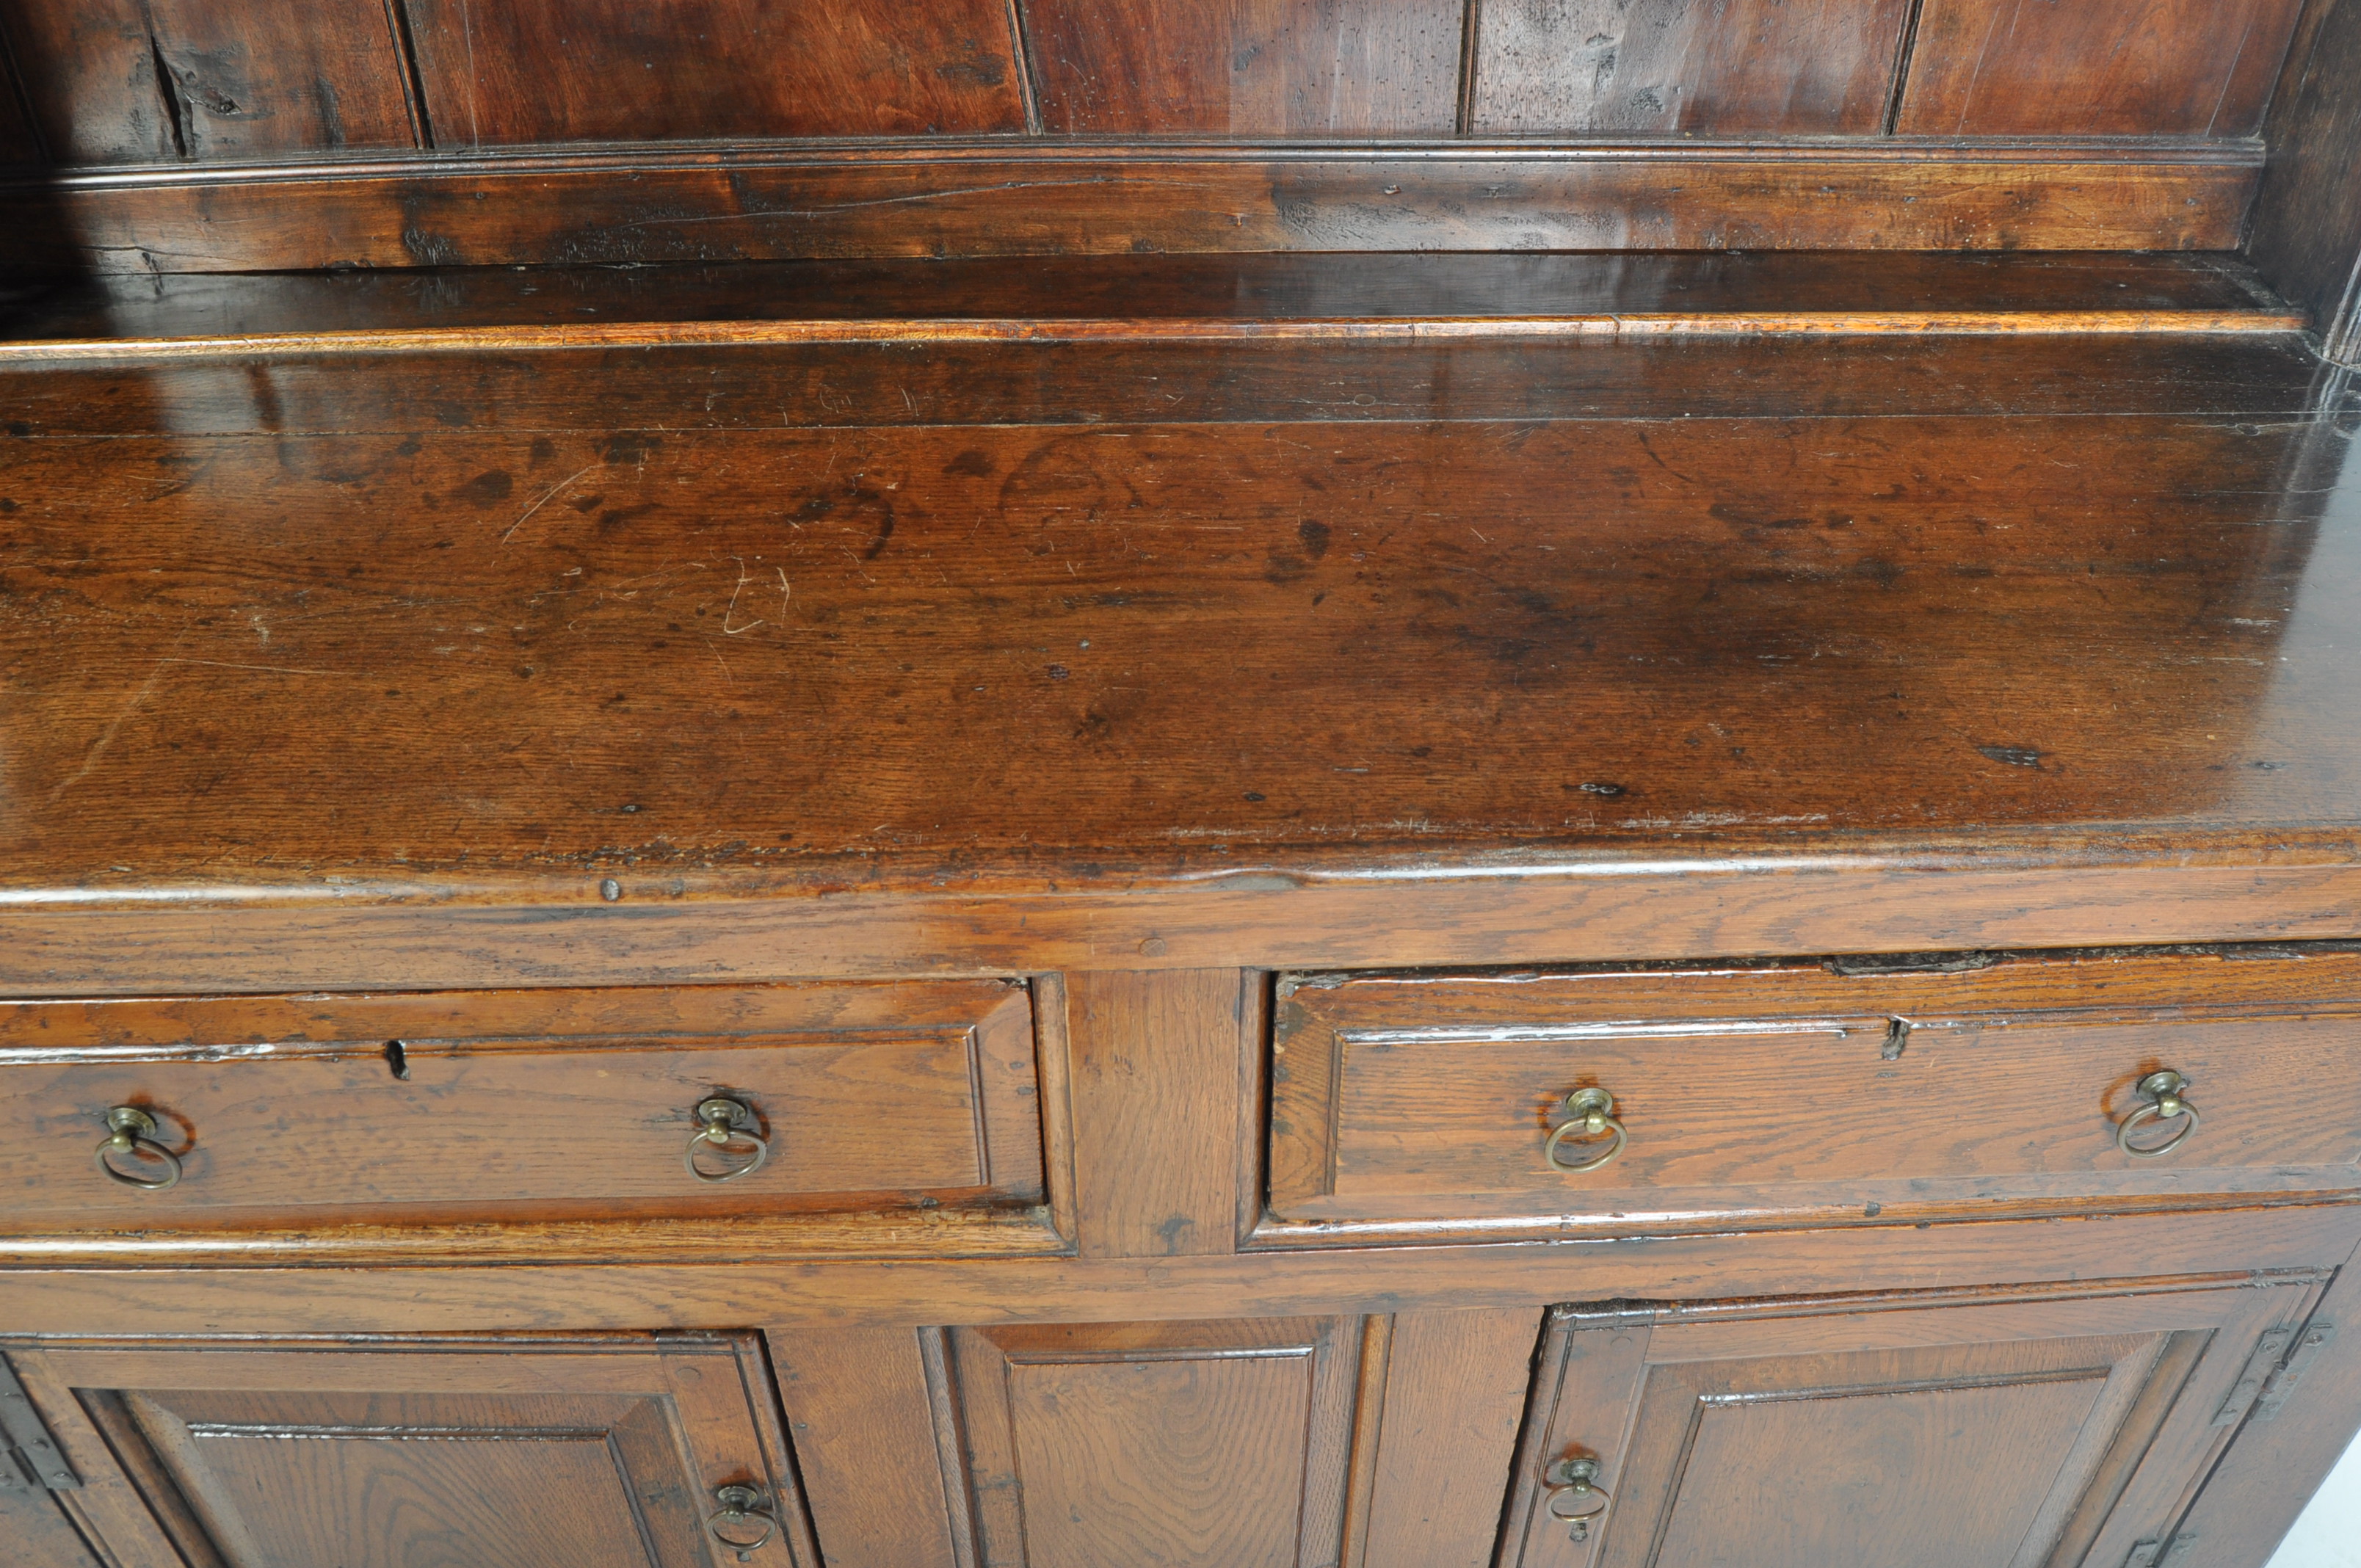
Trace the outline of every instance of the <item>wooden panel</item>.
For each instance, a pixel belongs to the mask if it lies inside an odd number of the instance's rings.
[[[1360,1320],[1279,1320],[957,1331],[954,1337],[982,1561],[1018,1568],[1086,1568],[1117,1560],[1143,1564],[1236,1563],[1242,1568],[1305,1568],[1337,1562],[1344,1525]]]
[[[2235,1429],[2213,1420],[2265,1332],[2302,1321],[2315,1286],[2299,1280],[2261,1290],[2221,1290],[1808,1316],[1809,1302],[1776,1303],[1770,1317],[1570,1312],[1546,1345],[1510,1509],[1508,1568],[1623,1568],[1740,1559],[1767,1568],[1833,1563],[1906,1562],[1953,1568],[2125,1560],[2135,1541],[2170,1523]],[[1545,1467],[1565,1457],[1596,1458],[1610,1510],[1581,1536],[1549,1517]]]
[[[2119,833],[2123,825],[2217,833],[2353,820],[2361,759],[2344,695],[2354,654],[2323,630],[2353,587],[2304,521],[2331,506],[2343,444],[2306,420],[1937,416],[1861,422],[1815,411],[1823,384],[1799,365],[1779,413],[1739,422],[1299,422],[1290,445],[1237,423],[1136,433],[1048,428],[535,430],[396,431],[270,439],[148,433],[105,444],[21,439],[4,455],[18,559],[0,636],[16,686],[5,718],[15,787],[0,808],[5,882],[15,889],[249,885],[546,884],[583,905],[670,901],[674,876],[873,890],[879,862],[1032,867],[1043,843],[1233,869],[1232,846],[1350,851],[1544,839],[1695,861],[1700,839],[1922,845],[1929,833]],[[895,396],[906,354],[769,363]],[[1717,370],[1716,346],[1657,359],[1652,406],[1673,411]],[[387,771],[371,746],[381,733],[437,746],[436,766]],[[290,396],[345,403],[359,383],[294,367]],[[1152,549],[1104,521],[1136,510],[1159,519]],[[609,381],[596,374],[558,395],[576,419]],[[159,612],[159,573],[182,606],[236,604],[237,614]],[[2103,376],[2118,348],[2047,347]],[[494,400],[446,366],[454,410]],[[1372,349],[1369,374],[1437,372]],[[416,828],[467,813],[465,845]],[[796,746],[747,753],[753,732],[796,735]],[[1235,723],[1242,691],[1271,723]],[[569,916],[567,944],[600,922]]]
[[[2108,0],[2103,4],[2030,0],[1925,0],[1895,129],[1905,135],[1950,136],[2080,135],[2249,137],[2257,133],[2304,0]]]
[[[1005,0],[929,0],[926,5],[856,0],[815,5],[782,0],[691,0],[653,7],[608,0],[512,0],[492,6],[464,0],[409,0],[418,63],[436,146],[475,148],[540,142],[857,135],[901,136],[1022,131],[1025,117]]]
[[[1455,126],[1462,35],[1462,0],[1137,0],[1117,6],[1081,0],[1023,0],[1045,129],[1054,133],[1279,136],[1448,134]]]
[[[411,147],[415,138],[399,55],[382,0],[238,0],[233,5],[194,0],[39,0],[10,8],[6,31],[40,129],[55,161],[63,164],[258,159],[294,153]]]
[[[962,1560],[954,1552],[946,1476],[939,1454],[920,1338],[911,1329],[774,1329],[767,1337],[818,1542],[829,1568],[958,1568]]]
[[[2225,250],[2236,247],[2259,172],[2260,152],[2247,144],[1973,148],[1884,148],[1864,144],[1696,150],[1604,146],[1573,156],[1533,148],[1446,149],[1415,155],[1381,148],[972,147],[918,158],[909,149],[506,157],[455,173],[390,162],[304,179],[41,182],[0,190],[0,260],[115,272],[280,270],[303,268],[618,263],[844,257],[1173,251],[1899,249]]]
[[[1470,128],[1478,132],[1829,136],[1877,135],[1884,126],[1909,0],[1482,0],[1473,64]]]
[[[2223,255],[1725,252],[1721,253],[1230,255],[748,263],[631,268],[405,269],[335,273],[107,277],[31,293],[8,314],[0,364],[92,359],[137,347],[148,359],[308,355],[360,350],[868,341],[920,335],[938,352],[953,343],[1020,339],[1186,343],[1289,337],[1302,342],[1430,341],[1439,335],[1632,337],[1650,331],[1818,334],[2290,332],[2305,324],[2301,311],[2274,304],[2251,268]]]
[[[1247,980],[1235,970],[1161,974],[1116,971],[1069,975],[1067,984],[1079,1245],[1085,1257],[1219,1254],[1231,1249],[1239,1221],[1239,1135],[1250,1118],[1246,1091],[1252,1054]]]
[[[46,1348],[11,1352],[29,1391],[86,1479],[83,1511],[126,1566],[185,1556],[225,1568],[311,1568],[326,1562],[390,1568],[428,1561],[497,1562],[512,1568],[708,1568],[704,1530],[717,1486],[752,1483],[776,1529],[740,1561],[817,1568],[777,1427],[764,1409],[760,1356],[748,1340],[675,1340],[486,1349],[223,1346]]]
[[[1400,1312],[1520,1309],[1583,1295],[1697,1299],[1844,1290],[1888,1291],[2139,1277],[2163,1265],[2188,1275],[2335,1265],[2361,1242],[2361,1207],[2341,1202],[1999,1223],[1877,1226],[1797,1233],[1608,1236],[1564,1245],[1454,1245],[1272,1248],[1223,1256],[1114,1259],[951,1256],[928,1260],[742,1256],[702,1240],[623,1269],[577,1249],[533,1258],[533,1292],[521,1292],[514,1262],[532,1238],[512,1236],[472,1262],[356,1253],[332,1234],[271,1237],[239,1246],[159,1245],[138,1237],[11,1238],[0,1278],[0,1310],[16,1333],[445,1332],[712,1326],[743,1321],[753,1299],[772,1324],[835,1327],[923,1326],[953,1317],[973,1323],[1129,1321],[1150,1299],[1156,1311],[1197,1317],[1358,1312],[1378,1300]]]
[[[2275,289],[2309,310],[2330,357],[2348,365],[2361,362],[2361,98],[2350,87],[2361,75],[2361,7],[2348,3],[2329,6],[2311,50],[2291,74],[2290,101],[2274,114],[2268,133],[2270,159],[2255,210],[2249,254]]]
[[[2315,1496],[2361,1426],[2361,1277],[2349,1264],[2338,1276],[2301,1332],[2290,1339],[2288,1371],[2257,1405],[2178,1530],[2174,1546],[2186,1553],[2176,1568],[2264,1568],[2302,1509]],[[2322,1346],[2310,1343],[2323,1332],[2329,1337]]]
[[[1039,1199],[1040,1154],[1028,999],[994,981],[910,989],[810,987],[737,992],[427,995],[0,1008],[0,1071],[16,1120],[0,1146],[0,1203],[16,1219],[54,1211],[115,1214],[148,1224],[213,1223],[329,1204],[364,1212],[496,1213],[530,1202],[535,1214],[775,1211],[830,1203]],[[695,1183],[682,1164],[697,1102],[719,1092],[752,1107],[775,1153],[761,1168],[722,1186]],[[113,1105],[147,1106],[186,1174],[170,1191],[139,1191],[109,1182],[88,1163]],[[730,1158],[705,1156],[711,1170],[746,1161],[737,1146]]]
[[[2361,961],[2344,957],[2224,969],[2210,959],[2017,961],[1981,976],[1828,978],[1800,965],[1752,970],[1395,983],[1283,984],[1271,1109],[1273,1212],[1298,1219],[1488,1220],[1525,1214],[1561,1226],[1653,1211],[1661,1223],[1781,1214],[1815,1223],[1914,1216],[1925,1203],[1995,1207],[2351,1187],[2361,1135],[2315,1104],[2315,1087],[2361,1032]],[[2170,1065],[2193,1079],[2192,1103],[2218,1105],[2172,1157],[2133,1160],[2115,1147],[2115,1127],[2139,1109],[2136,1080]],[[1604,1168],[1576,1175],[1550,1168],[1543,1153],[1571,1091],[1593,1085],[1609,1090],[1629,1141]],[[1971,1078],[1996,1086],[1992,1100],[1960,1101],[1950,1087]],[[1574,1142],[1569,1162],[1609,1148],[1605,1135]]]
[[[1532,1310],[1400,1314],[1395,1320],[1389,1350],[1364,1555],[1355,1568],[1490,1568],[1501,1516],[1503,1478],[1510,1471],[1531,1375],[1538,1322]]]

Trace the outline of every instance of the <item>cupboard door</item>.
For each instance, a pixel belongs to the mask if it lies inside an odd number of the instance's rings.
[[[1224,1568],[1490,1568],[1541,1315],[1531,1309],[1381,1316],[916,1330],[773,1330],[769,1338],[829,1568],[1156,1568],[1221,1564]]]
[[[2315,1278],[2059,1299],[2004,1299],[1932,1306],[1801,1301],[1653,1311],[1561,1309],[1546,1336],[1509,1511],[1502,1568],[1631,1568],[1743,1562],[1751,1568],[1822,1568],[1830,1563],[1912,1563],[1914,1568],[2024,1568],[2124,1563],[2144,1545],[2163,1541],[2261,1389],[2249,1366],[2282,1349],[2318,1296]]]
[[[677,1338],[449,1346],[419,1344],[78,1345],[9,1349],[7,1358],[83,1481],[71,1504],[123,1568],[718,1568],[729,1563],[816,1568],[757,1349],[750,1338]]]

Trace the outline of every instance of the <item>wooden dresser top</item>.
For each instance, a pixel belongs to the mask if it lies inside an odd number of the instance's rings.
[[[910,280],[867,283],[904,313],[885,341],[861,342],[858,272],[831,282],[811,339],[601,347],[525,334],[401,355],[233,339],[16,354],[5,371],[0,667],[7,684],[0,884],[35,903],[275,889],[574,899],[609,877],[715,891],[1109,885],[1217,873],[1741,859],[2352,861],[2361,842],[2361,500],[2346,460],[2361,403],[2267,310],[2220,331],[1868,332],[1642,331],[1679,280],[1586,276],[1573,258],[1356,258],[1392,280],[1326,327],[1312,261],[1141,263],[1126,303],[1102,267],[1063,294],[1054,270],[937,271],[935,313],[912,320]],[[2083,292],[2162,311],[2231,310],[2234,284],[2191,263],[2125,281],[2116,259]],[[1056,313],[1048,341],[994,342],[990,324]],[[1916,301],[1971,302],[1974,280],[1919,280]],[[1575,297],[1629,331],[1585,331]],[[186,321],[227,332],[202,291]]]

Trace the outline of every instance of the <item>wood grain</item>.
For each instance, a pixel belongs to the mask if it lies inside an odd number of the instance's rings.
[[[1538,1322],[1531,1310],[1483,1312],[1404,1313],[1394,1320],[1371,1492],[1371,1516],[1359,1568],[1490,1568],[1500,1526],[1502,1481],[1510,1467],[1532,1371]]]
[[[774,344],[1076,342],[1159,345],[1247,342],[1399,343],[1689,334],[2290,333],[2307,324],[2301,311],[2276,304],[2251,269],[2232,256],[1729,252],[1716,254],[1235,256],[984,258],[938,261],[789,262],[533,270],[464,269],[336,273],[97,278],[79,287],[23,288],[0,322],[0,365],[291,357],[379,352]]]
[[[1776,1318],[1665,1323],[1660,1315],[1632,1310],[1567,1314],[1548,1340],[1510,1506],[1508,1563],[1621,1568],[1734,1549],[1762,1564],[1901,1560],[1949,1564],[2115,1559],[2170,1516],[2228,1437],[2209,1420],[2265,1329],[2303,1316],[2316,1285],[2294,1279],[2269,1289],[2191,1291],[1884,1312],[1871,1318],[1784,1302]],[[1546,1518],[1541,1469],[1567,1454],[1597,1456],[1614,1504],[1586,1543]],[[2126,1463],[2137,1469],[2094,1518],[2077,1510],[2093,1476]],[[2192,1366],[2174,1352],[2185,1342],[2210,1346]],[[1909,1508],[1887,1506],[1898,1486],[1909,1491]]]
[[[1708,973],[1475,978],[1466,982],[1282,981],[1272,1107],[1272,1211],[1292,1219],[1545,1219],[1557,1231],[1649,1212],[1658,1224],[1710,1224],[1779,1209],[1794,1223],[1836,1223],[1850,1216],[1911,1218],[1925,1201],[2096,1204],[2203,1191],[2348,1186],[2359,1146],[2334,1116],[2316,1113],[2315,1088],[2361,1023],[2361,965],[2344,953],[2230,965],[2212,958],[2021,959],[1949,976],[1828,977],[1800,965]],[[2134,1160],[2115,1148],[2115,1127],[2139,1107],[2135,1082],[2169,1065],[2212,1090],[2227,1114],[2212,1116],[2169,1160]],[[1542,1153],[1574,1088],[1607,1087],[1630,1140],[1606,1168],[1576,1176],[1551,1169]],[[1569,1159],[1605,1148],[1604,1139],[1576,1143]]]
[[[830,1568],[955,1568],[959,1563],[947,1520],[947,1481],[939,1461],[918,1339],[909,1329],[782,1328],[766,1335],[818,1541]]]
[[[1239,1563],[1259,1568],[1309,1568],[1337,1561],[1345,1515],[1360,1321],[1349,1318],[1052,1326],[957,1332],[959,1377],[982,1529],[980,1560],[1038,1568],[1086,1568],[1117,1559],[1146,1563]]]
[[[36,122],[53,161],[63,165],[257,160],[297,154],[358,152],[413,146],[414,132],[388,12],[379,0],[238,0],[232,5],[174,0],[150,5],[129,0],[38,0],[11,8],[5,26]]]
[[[1427,148],[1148,143],[1018,147],[990,139],[917,149],[911,145],[519,153],[424,166],[413,159],[210,173],[200,183],[162,172],[72,175],[0,187],[0,261],[27,268],[132,274],[431,266],[622,264],[784,258],[1156,252],[1833,249],[2229,250],[2237,245],[2259,173],[2260,150],[2247,144],[1926,147],[1606,144],[1563,149],[1457,142]]]
[[[1045,130],[1057,134],[1385,137],[1449,134],[1455,126],[1463,6],[1455,0],[1135,0],[1116,6],[1080,0],[1023,0]]]
[[[857,1327],[1136,1321],[1148,1299],[1158,1312],[1195,1319],[1356,1313],[1379,1301],[1393,1311],[1488,1310],[1596,1299],[1704,1299],[1834,1291],[1891,1292],[1977,1285],[2140,1278],[2167,1260],[2177,1275],[2335,1265],[2361,1240],[2361,1207],[2330,1203],[2032,1221],[1904,1224],[1787,1234],[1663,1236],[1635,1225],[1632,1236],[1553,1244],[1389,1245],[1188,1258],[718,1259],[713,1253],[622,1268],[557,1262],[536,1268],[529,1293],[513,1267],[420,1264],[390,1269],[306,1264],[300,1245],[256,1255],[244,1265],[155,1267],[132,1238],[110,1263],[104,1249],[85,1245],[72,1268],[15,1255],[0,1273],[0,1309],[18,1333],[473,1332],[741,1325],[755,1300],[769,1323]]]
[[[2361,72],[2361,10],[2348,4],[2327,9],[2309,53],[2290,68],[2291,82],[2267,130],[2270,159],[2255,210],[2249,250],[2258,268],[2284,295],[2308,309],[2330,358],[2347,365],[2361,363],[2361,104],[2346,88]]]
[[[2312,1330],[2327,1325],[2335,1334],[2325,1348],[2308,1354],[2302,1374],[2283,1387],[2284,1398],[2274,1405],[2257,1404],[2175,1533],[2192,1541],[2188,1560],[2193,1568],[2264,1568],[2302,1509],[2317,1493],[2361,1425],[2361,1356],[2352,1334],[2342,1332],[2352,1320],[2356,1277],[2349,1266],[2340,1273],[2290,1349],[2297,1353]]]
[[[134,1445],[193,1508],[208,1547],[230,1568],[337,1561],[390,1568],[465,1541],[504,1563],[699,1568],[707,1557],[696,1543],[716,1485],[752,1481],[781,1523],[771,1543],[748,1560],[811,1567],[818,1562],[750,1339],[485,1345],[477,1348],[214,1345],[49,1348],[12,1354],[34,1398],[75,1460],[97,1480],[93,1509],[109,1544],[137,1563],[163,1546],[82,1406],[116,1405],[132,1424],[110,1423],[110,1440]]]
[[[880,1207],[881,1203],[1038,1202],[1043,1191],[1029,1004],[1023,993],[990,984],[919,988],[898,1000],[889,992],[799,989],[745,993],[545,992],[525,997],[269,998],[248,1002],[13,1008],[0,1012],[0,1070],[21,1119],[5,1140],[19,1156],[0,1168],[0,1202],[16,1226],[78,1212],[88,1222],[161,1226],[291,1222],[299,1211],[333,1206],[351,1220],[607,1217]],[[69,1183],[58,1172],[104,1135],[104,1112],[120,1103],[150,1107],[186,1174],[169,1192],[142,1192],[107,1181],[93,1168]],[[699,1187],[681,1167],[697,1102],[719,1092],[752,1106],[776,1151],[762,1168],[722,1186]]]
[[[1246,396],[1235,355],[1179,363],[1162,401],[1205,376],[1238,422],[761,430],[750,400],[700,430],[581,423],[607,378],[553,387],[565,367],[438,365],[392,409],[355,406],[370,383],[319,367],[251,378],[191,372],[204,433],[159,433],[152,378],[16,376],[27,434],[6,446],[12,766],[19,784],[0,817],[14,891],[89,922],[93,894],[134,910],[158,888],[357,901],[427,889],[563,901],[548,945],[629,942],[638,957],[602,979],[725,962],[715,932],[771,913],[748,905],[683,916],[682,894],[856,892],[794,910],[832,924],[894,883],[957,907],[988,872],[1043,892],[1038,845],[1087,846],[1109,883],[1143,894],[1143,872],[1212,905],[1292,893],[1327,870],[1375,904],[1380,854],[1452,853],[1459,872],[1558,878],[1557,916],[1652,865],[1938,865],[2131,858],[2141,834],[2239,866],[2348,861],[2361,762],[2345,696],[2361,678],[2334,627],[2361,582],[2330,527],[2343,450],[2297,345],[2195,341],[2022,351],[2013,366],[1980,341],[1919,365],[1995,382],[1928,386],[1882,352],[1863,355],[1908,400],[1864,411],[1877,382],[1826,392],[1829,363],[1737,345],[1743,384],[1692,399],[1722,361],[1684,350],[1565,367],[1546,396],[1502,380],[1546,358],[1470,357],[1477,386],[1438,396],[1435,360],[1366,349],[1321,368],[1368,374],[1363,416],[1256,426],[1312,368],[1299,360]],[[5,960],[30,985],[113,987],[101,926],[44,951],[30,918]],[[911,391],[894,355],[729,364],[796,367],[810,408],[838,377],[873,404]],[[1032,929],[993,959],[968,940],[931,950],[936,966],[1163,965],[1171,945],[1028,958]],[[1642,416],[1736,404],[1746,419],[1595,419],[1589,378],[1636,371],[1609,407]],[[1961,903],[1905,916],[1877,946],[1960,923]],[[1235,938],[1219,962],[1296,961]],[[685,947],[655,933],[692,916],[715,927]],[[2189,914],[2164,939],[2235,934]],[[730,764],[763,731],[800,744]],[[2038,903],[2030,883],[1994,885],[2015,910]],[[129,428],[102,447],[49,433]],[[1521,426],[1537,397],[1573,417]],[[1239,692],[1277,722],[1234,724]],[[436,765],[382,769],[389,744]],[[492,428],[434,431],[438,410]],[[2061,938],[2111,940],[2133,917]]]
[[[515,0],[489,7],[457,0],[410,0],[419,70],[438,148],[457,149],[551,142],[849,136],[928,136],[1022,131],[1024,115],[1008,12],[1002,0],[930,0],[920,5],[871,0],[813,6],[734,0],[676,0],[659,10],[607,0]]]
[[[2084,135],[2250,137],[2257,133],[2302,7],[2302,0],[2132,0],[2103,5],[2057,5],[2042,0],[1927,0],[1921,11],[1895,129],[1905,136]]]
[[[1883,132],[1905,22],[1912,12],[1907,1],[1788,0],[1481,0],[1473,62],[1470,129],[1477,133],[1676,134],[1711,136],[1872,136]]]
[[[1239,1132],[1247,1114],[1241,1083],[1255,1050],[1246,980],[1235,970],[1156,973],[1116,971],[1073,974],[1067,980],[1078,1240],[1082,1255],[1092,1257],[1210,1255],[1230,1251],[1238,1224]]]

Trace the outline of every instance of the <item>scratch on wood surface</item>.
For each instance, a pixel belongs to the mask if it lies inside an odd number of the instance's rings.
[[[725,636],[740,635],[766,624],[765,620],[758,618],[742,626],[734,626],[732,620],[739,598],[745,586],[752,579],[742,558],[733,554],[732,558],[738,567],[738,575],[730,598],[725,611],[722,631]]]
[[[549,501],[598,466],[594,464],[584,467],[546,491],[522,512],[501,535],[499,543],[505,544],[522,524]]]
[[[167,665],[193,665],[296,675],[335,675],[341,672],[314,668],[266,665],[167,655],[157,659],[146,680],[119,708],[85,753],[82,764],[50,793],[49,803],[55,805],[67,792],[93,773],[124,724],[144,705],[164,674]]]

